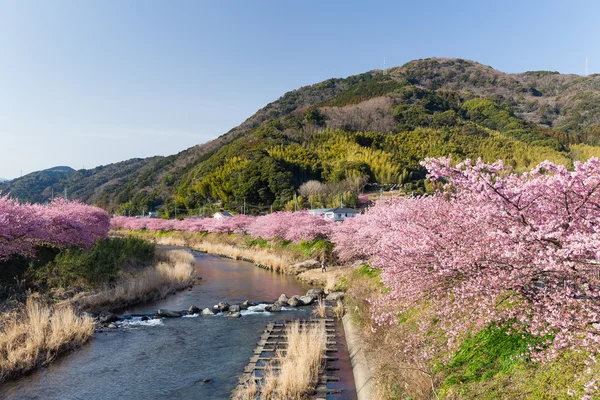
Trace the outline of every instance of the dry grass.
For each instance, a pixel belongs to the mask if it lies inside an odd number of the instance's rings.
[[[359,268],[358,266],[328,266],[327,271],[322,273],[320,268],[306,271],[298,275],[298,278],[302,281],[311,285],[319,287],[323,287],[329,292],[334,291],[333,289],[345,279],[349,279],[353,271]]]
[[[372,319],[371,306],[367,299],[381,292],[381,287],[375,280],[359,276],[354,276],[349,284],[349,289],[345,298],[346,308],[356,323],[362,327],[362,339],[364,343],[364,350],[375,380],[375,387],[374,400],[381,400],[404,399],[427,400],[435,398],[432,388],[432,377],[427,374],[429,368],[422,358],[423,349],[419,347],[411,348],[407,347],[406,342],[417,329],[412,325],[402,324],[378,326]],[[425,307],[421,307],[423,319],[427,318]],[[433,376],[435,387],[439,387],[440,382]],[[414,315],[415,320],[419,320],[419,315]]]
[[[336,319],[341,320],[343,317],[345,313],[345,309],[343,303],[340,301],[339,300],[336,306],[333,310],[333,313]]]
[[[106,288],[95,293],[82,295],[76,299],[84,310],[97,310],[102,308],[117,309],[125,307],[132,304],[166,297],[167,295],[186,288],[193,284],[195,279],[194,258],[192,254],[183,250],[157,251],[157,264],[138,273],[123,278],[113,288]]]
[[[318,303],[313,311],[313,315],[317,317],[324,318],[326,318],[326,307],[325,302],[323,299],[319,298]]]
[[[237,391],[231,398],[233,400],[255,400],[258,394],[258,388],[254,379],[249,380],[242,389]]]
[[[325,292],[328,293],[334,292],[337,285],[337,280],[338,282],[337,276],[334,274],[329,274],[326,279]]]
[[[265,379],[265,388],[261,388],[263,399],[283,399],[296,400],[305,399],[315,388],[318,380],[318,376],[323,366],[323,357],[326,346],[326,332],[323,324],[311,324],[301,327],[297,320],[286,327],[286,335],[288,343],[286,351],[278,353],[277,359],[279,367],[278,373],[273,369],[266,372]]]
[[[286,273],[288,266],[303,260],[303,258],[284,249],[249,247],[247,243],[248,237],[244,235],[210,234],[202,234],[190,232],[170,232],[167,234],[157,235],[153,232],[131,232],[128,234],[150,240],[161,245],[186,247],[211,254],[237,259],[250,260],[255,263],[264,265],[275,271]],[[123,232],[117,232],[119,235]]]
[[[256,399],[267,400],[304,400],[310,398],[316,387],[319,375],[322,371],[326,346],[326,333],[325,326],[321,324],[307,324],[302,326],[296,321],[286,326],[286,336],[288,344],[285,351],[279,350],[276,356],[267,367],[259,388],[253,379],[247,382],[245,386],[231,397],[235,400],[252,400]]]
[[[291,256],[272,250],[274,249],[251,248],[241,248],[227,244],[204,242],[190,243],[191,248],[207,252],[207,253],[229,257],[236,259],[247,259],[267,266],[276,271],[285,272],[288,266],[296,261]]]
[[[51,307],[29,298],[23,311],[13,314],[4,321],[0,334],[0,382],[47,364],[59,355],[64,352],[82,345],[93,335],[94,323],[92,318],[79,316],[70,304],[64,304],[59,307]]]

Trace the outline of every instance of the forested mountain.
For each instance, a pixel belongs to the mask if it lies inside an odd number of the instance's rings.
[[[3,182],[0,179],[0,191],[9,193],[14,197],[38,203],[44,203],[51,199],[52,195],[52,187],[56,190],[65,190],[59,186],[60,182],[64,182],[75,170],[67,166],[59,166],[48,169],[34,172],[13,180]]]
[[[305,194],[305,200],[325,205],[331,202],[331,192],[351,205],[355,191],[369,183],[402,184],[408,191],[423,191],[426,184],[419,161],[425,157],[452,154],[455,158],[482,157],[488,162],[500,158],[521,171],[545,159],[566,164],[600,154],[600,76],[565,75],[549,71],[535,71],[516,74],[506,74],[473,61],[433,58],[413,61],[385,72],[373,71],[343,79],[332,79],[292,91],[266,106],[239,126],[211,142],[193,147],[173,156],[130,160],[93,169],[76,171],[53,180],[33,180],[30,175],[0,185],[0,190],[31,201],[45,201],[51,188],[61,192],[66,185],[71,197],[102,206],[112,211],[129,209],[138,212],[165,204],[164,210],[180,209],[197,210],[208,203],[233,208],[244,203],[279,209],[286,207],[302,183],[312,179],[327,183],[327,190]]]

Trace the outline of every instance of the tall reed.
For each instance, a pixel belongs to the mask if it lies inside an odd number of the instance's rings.
[[[284,399],[295,400],[305,399],[316,388],[319,374],[322,370],[326,343],[326,335],[325,326],[319,323],[302,325],[296,321],[286,327],[287,348],[285,352],[278,352],[276,363],[280,369],[268,369],[264,379],[264,384],[261,388],[262,398],[266,400]]]
[[[83,309],[93,311],[101,308],[118,309],[136,303],[163,298],[169,294],[186,288],[193,284],[196,278],[194,267],[195,260],[192,254],[184,250],[171,250],[167,251],[157,252],[157,264],[132,275],[123,277],[114,287],[107,287],[95,293],[85,295],[77,299]]]
[[[4,321],[0,330],[0,382],[7,379],[30,371],[41,366],[45,365],[64,352],[82,345],[93,335],[94,323],[92,318],[78,315],[71,305],[65,304],[54,307],[43,304],[29,297],[23,310],[13,314]]]

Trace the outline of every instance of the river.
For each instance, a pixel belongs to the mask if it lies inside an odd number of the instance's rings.
[[[15,381],[4,384],[0,389],[0,398],[13,399],[187,399],[227,399],[237,382],[237,378],[249,360],[258,339],[268,321],[284,318],[308,317],[310,310],[306,307],[280,313],[246,313],[242,318],[234,319],[221,315],[213,317],[191,317],[133,322],[116,329],[103,331],[82,348],[64,356],[47,367]],[[309,288],[293,277],[266,271],[246,262],[227,259],[195,252],[197,275],[203,278],[191,290],[172,295],[163,300],[131,308],[124,313],[152,312],[160,308],[175,310],[187,309],[191,305],[210,307],[220,301],[239,303],[247,299],[273,301],[282,293],[289,295],[302,294]],[[354,398],[353,394],[342,398]]]

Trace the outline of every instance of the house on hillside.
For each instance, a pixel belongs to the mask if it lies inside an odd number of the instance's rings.
[[[338,208],[324,209],[316,209],[308,211],[313,215],[321,215],[325,218],[332,221],[342,221],[347,218],[352,218],[361,213],[357,210],[350,208],[336,207]]]
[[[214,219],[218,219],[218,220],[226,218],[230,218],[234,216],[230,213],[225,211],[222,211],[215,213],[213,216]]]

